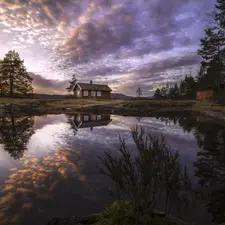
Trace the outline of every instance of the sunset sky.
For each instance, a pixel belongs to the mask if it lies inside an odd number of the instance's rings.
[[[38,93],[48,93],[63,94],[69,78],[74,72],[80,82],[88,82],[92,79],[94,83],[109,84],[114,92],[135,95],[137,87],[142,87],[145,96],[151,96],[155,88],[167,82],[179,81],[181,78],[180,74],[191,73],[196,74],[200,60],[196,52],[200,43],[200,39],[204,34],[204,29],[206,22],[206,13],[212,11],[216,0],[0,0],[0,58],[11,49],[17,50],[25,62],[28,70],[34,78],[34,91]]]

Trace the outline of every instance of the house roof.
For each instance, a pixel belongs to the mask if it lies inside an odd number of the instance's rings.
[[[87,121],[80,123],[82,124],[79,124],[78,128],[84,128],[93,127],[102,126],[106,126],[113,120],[109,119],[111,120],[107,120],[93,121],[89,121],[85,122]]]
[[[111,92],[112,91],[109,87],[108,85],[97,84],[83,83],[78,82],[77,85],[80,86],[81,89],[91,90],[102,91],[107,91]]]

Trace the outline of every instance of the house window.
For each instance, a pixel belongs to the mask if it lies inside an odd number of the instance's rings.
[[[89,116],[87,115],[84,116],[84,121],[88,121],[89,120]]]
[[[97,91],[97,96],[101,96],[101,91]]]
[[[101,120],[101,115],[97,115],[97,120]]]
[[[83,96],[88,96],[88,90],[84,90],[83,92]]]
[[[96,115],[92,115],[91,118],[92,121],[95,121],[96,119]]]
[[[96,96],[96,91],[91,91],[91,96]]]

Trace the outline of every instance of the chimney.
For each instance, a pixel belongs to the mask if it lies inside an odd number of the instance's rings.
[[[93,83],[91,79],[90,82],[91,85]]]

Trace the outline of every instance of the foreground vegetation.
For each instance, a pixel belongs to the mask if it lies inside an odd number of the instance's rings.
[[[172,150],[163,137],[154,136],[149,133],[145,133],[144,129],[136,127],[131,132],[138,151],[138,156],[132,157],[124,139],[120,137],[118,147],[120,153],[120,157],[115,157],[109,152],[105,152],[105,156],[100,159],[103,165],[100,169],[100,173],[104,174],[115,182],[115,189],[111,191],[119,201],[107,207],[101,216],[98,225],[145,225],[184,224],[178,219],[170,217],[171,205],[176,205],[178,212],[182,212],[187,205],[192,203],[195,193],[188,175],[187,168],[181,165],[178,151]],[[165,208],[164,209],[165,213],[160,213],[155,210],[159,201],[164,201]]]

